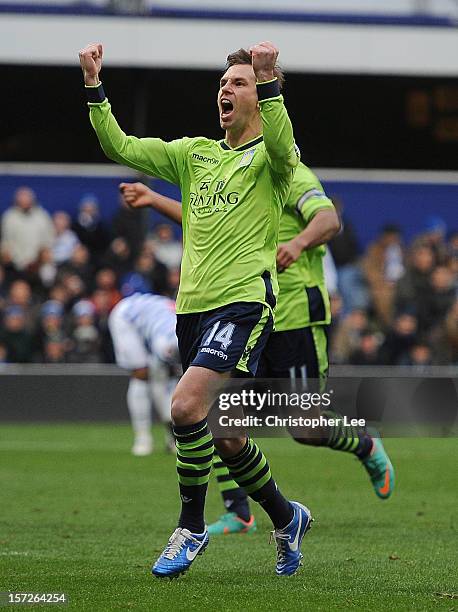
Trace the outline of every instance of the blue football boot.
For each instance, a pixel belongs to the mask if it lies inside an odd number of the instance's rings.
[[[297,502],[291,501],[291,504],[294,510],[294,516],[290,523],[282,529],[273,531],[272,535],[276,542],[277,552],[276,574],[281,575],[290,576],[295,574],[299,567],[303,556],[300,550],[301,543],[304,536],[311,526],[313,519],[308,508]]]
[[[195,534],[184,528],[177,528],[173,533],[169,540],[167,545],[162,553],[153,566],[152,571],[153,575],[160,578],[174,578],[186,572],[196,557],[204,552],[208,544],[209,540],[208,531],[206,530],[201,534]]]

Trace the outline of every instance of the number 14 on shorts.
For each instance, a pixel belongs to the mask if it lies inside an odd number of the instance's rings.
[[[236,327],[236,325],[232,323],[227,323],[221,327],[221,321],[214,322],[215,323],[210,331],[208,336],[203,343],[203,346],[209,346],[212,341],[220,343],[223,350],[227,350],[227,349],[232,342],[232,336]]]

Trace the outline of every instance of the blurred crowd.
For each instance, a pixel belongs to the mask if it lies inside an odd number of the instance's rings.
[[[57,211],[52,216],[39,204],[33,191],[27,187],[21,187],[16,191],[12,205],[4,213],[1,220],[0,253],[0,363],[114,363],[113,349],[107,323],[110,311],[121,298],[138,290],[144,292],[149,290],[174,297],[177,291],[182,250],[181,243],[174,239],[172,228],[169,224],[159,225],[152,234],[149,230],[148,211],[133,211],[120,201],[119,209],[109,225],[103,221],[96,196],[92,194],[83,195],[79,204],[77,214],[73,220],[65,211]]]
[[[150,230],[148,211],[133,211],[121,201],[117,212],[109,224],[102,219],[96,195],[88,194],[82,196],[75,219],[62,210],[50,215],[27,186],[16,191],[12,205],[4,212],[1,221],[0,252],[0,363],[113,363],[114,357],[107,322],[110,311],[121,298],[136,291],[151,291],[175,297],[179,281],[179,269],[182,252],[181,243],[175,239],[172,227],[165,223]],[[326,275],[331,298],[333,321],[330,332],[331,363],[363,365],[412,365],[419,368],[435,364],[458,364],[458,233],[450,234],[442,219],[433,216],[425,220],[424,231],[409,245],[403,244],[401,231],[394,225],[385,226],[378,237],[365,251],[361,251],[357,235],[345,215],[339,202],[334,200],[343,222],[341,232],[332,240],[326,262]]]
[[[390,224],[381,229],[379,237],[362,253],[355,232],[350,222],[346,219],[340,202],[333,199],[342,219],[342,230],[331,242],[330,247],[336,272],[335,287],[330,288],[333,319],[331,330],[331,363],[360,365],[406,365],[420,368],[431,365],[458,364],[458,232],[450,232],[441,218],[433,215],[425,218],[421,233],[408,245],[404,245],[400,228]]]

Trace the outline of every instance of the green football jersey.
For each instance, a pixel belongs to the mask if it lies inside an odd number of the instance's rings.
[[[90,103],[90,117],[104,151],[109,158],[152,176],[167,180],[179,186],[182,194],[183,257],[181,268],[181,279],[177,300],[177,313],[189,313],[205,311],[238,301],[269,303],[267,292],[271,283],[274,294],[278,293],[276,270],[276,257],[279,223],[283,205],[288,196],[299,157],[294,141],[292,127],[281,95],[263,99],[259,89],[265,85],[257,85],[264,134],[232,150],[224,140],[216,141],[201,137],[180,139],[169,142],[156,138],[138,138],[126,135],[116,122],[107,99],[100,103]]]
[[[288,268],[281,272],[278,277],[280,289],[276,311],[275,324],[276,331],[283,331],[297,329],[315,324],[329,324],[331,320],[329,298],[324,277],[323,260],[326,250],[324,244],[311,249],[303,251],[298,260]],[[290,193],[284,208],[280,223],[279,238],[279,243],[288,242],[302,232],[318,210],[334,208],[331,200],[327,197],[321,184],[313,172],[301,162],[297,167]]]

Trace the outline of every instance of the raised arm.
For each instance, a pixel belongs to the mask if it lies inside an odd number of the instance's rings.
[[[253,69],[257,80],[257,90],[263,129],[263,137],[271,168],[274,172],[285,175],[298,165],[299,158],[298,150],[295,145],[292,125],[283,101],[278,80],[275,76],[274,70],[279,51],[271,42],[264,42],[250,48]]]
[[[121,183],[119,187],[124,199],[131,208],[141,208],[150,207],[180,225],[182,222],[182,210],[181,203],[171,198],[162,195],[152,190],[142,183],[139,182],[135,183]]]
[[[120,127],[111,111],[111,108],[99,78],[102,65],[103,49],[100,43],[89,45],[79,53],[80,62],[83,72],[85,85],[90,111],[90,119],[105,154],[114,161],[132,168],[149,175],[161,178],[179,185],[184,168],[185,152],[187,139],[181,139],[170,142],[166,142],[158,138],[139,138],[132,136],[127,136]]]

